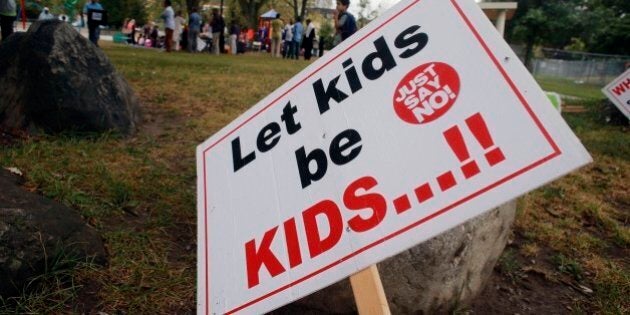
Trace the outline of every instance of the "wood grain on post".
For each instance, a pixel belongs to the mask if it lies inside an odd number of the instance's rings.
[[[371,266],[351,276],[350,275],[350,280],[359,315],[374,315],[379,314],[387,315],[391,314],[376,264]]]

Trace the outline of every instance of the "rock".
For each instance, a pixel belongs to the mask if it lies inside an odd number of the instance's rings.
[[[78,131],[99,132],[113,130],[126,134],[134,132],[139,119],[139,104],[132,90],[124,78],[118,74],[105,54],[81,35],[67,23],[59,21],[38,21],[32,25],[25,34],[17,33],[9,37],[0,47],[0,125],[0,129],[10,130],[32,128],[40,128],[47,132]]]
[[[20,178],[13,175],[6,170],[0,169],[0,280],[0,296],[8,297],[20,293],[29,280],[36,276],[44,274],[45,270],[50,270],[57,260],[61,258],[76,262],[92,261],[97,264],[106,264],[106,253],[101,239],[94,229],[86,225],[74,210],[36,194],[30,193],[19,187]]]
[[[468,304],[481,292],[506,244],[515,215],[516,201],[512,201],[423,243],[377,264],[392,314],[434,314],[451,313],[461,307]],[[356,308],[349,280],[345,279],[295,302],[290,307],[284,307],[273,313],[278,314],[287,314],[298,308],[304,311],[319,311],[324,313],[341,314],[356,313]]]

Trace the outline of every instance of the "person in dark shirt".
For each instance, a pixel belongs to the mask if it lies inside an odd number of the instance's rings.
[[[311,56],[312,56],[313,44],[315,37],[315,29],[313,24],[310,19],[307,19],[306,22],[307,25],[302,44],[302,46],[304,49],[304,59],[306,60],[310,60]]]
[[[158,43],[159,37],[159,30],[157,25],[154,25],[151,31],[150,35],[151,43],[151,47],[157,48],[159,47]]]
[[[230,52],[234,55],[238,54],[237,53],[237,41],[238,37],[240,34],[240,28],[238,25],[236,20],[232,20],[230,30]]]
[[[355,17],[350,13],[347,10],[349,6],[350,2],[349,0],[337,0],[337,6],[336,8],[338,13],[335,16],[334,25],[335,23],[336,34],[334,44],[335,46],[349,37],[357,31],[356,21]]]
[[[0,30],[3,42],[13,33],[13,25],[16,18],[17,14],[16,4],[14,0],[0,0]]]
[[[100,30],[101,20],[103,16],[101,11],[105,10],[99,2],[101,0],[91,0],[86,2],[83,9],[83,14],[86,15],[92,14],[94,16],[88,16],[88,26],[89,40],[97,46],[98,46],[98,42],[100,37]],[[99,11],[96,13],[91,13],[94,11]],[[93,17],[98,17],[98,20],[97,20]]]
[[[197,40],[199,36],[202,24],[202,20],[201,16],[198,12],[198,8],[193,6],[192,12],[189,16],[188,35],[188,52],[198,53],[197,44]]]
[[[212,29],[213,51],[214,54],[219,55],[221,51],[220,46],[221,48],[221,39],[220,41],[221,36],[224,31],[225,27],[225,23],[223,17],[219,13],[218,9],[214,8],[216,9],[212,9],[212,19],[210,25]]]

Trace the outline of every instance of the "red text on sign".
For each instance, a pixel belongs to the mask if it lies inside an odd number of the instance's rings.
[[[615,95],[620,96],[628,90],[630,90],[630,78],[626,78],[626,79],[616,86],[615,85],[612,89],[612,91]]]
[[[344,222],[340,207],[333,201],[327,199],[319,202],[306,209],[302,213],[302,218],[310,259],[318,256],[334,247],[342,238]],[[351,211],[360,211],[360,213],[350,218],[347,223],[350,229],[356,232],[364,232],[373,229],[384,219],[387,208],[386,200],[380,193],[372,191],[378,183],[373,177],[367,176],[358,179],[351,183],[345,190],[343,196],[344,206]],[[270,275],[274,277],[287,271],[271,248],[272,243],[278,229],[278,225],[265,233],[257,247],[255,238],[245,243],[245,254],[247,269],[248,288],[252,288],[260,283],[259,273],[263,266],[267,269]],[[283,223],[289,267],[294,268],[302,263],[302,257],[296,225],[295,218],[291,218]],[[322,235],[323,228],[318,224],[324,221],[328,224],[328,235]]]

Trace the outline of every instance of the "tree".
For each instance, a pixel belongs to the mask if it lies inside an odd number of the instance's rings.
[[[192,9],[196,7],[197,7],[198,9],[200,0],[186,0],[186,6],[188,14],[190,14],[192,13]]]
[[[107,12],[108,16],[108,24],[111,26],[118,27],[122,26],[124,19],[129,18],[135,19],[137,24],[140,25],[145,23],[147,17],[147,13],[145,9],[145,1],[141,0],[102,0],[101,3]]]
[[[328,21],[326,21],[321,24],[320,31],[319,30],[320,41],[324,40],[324,49],[328,50],[333,48],[333,41],[335,33],[334,26]]]
[[[244,17],[248,27],[251,28],[256,28],[258,24],[258,18],[261,10],[270,0],[236,0],[237,5],[238,3],[239,10],[243,17]]]
[[[288,22],[289,19],[293,17],[294,19],[294,11],[291,2],[286,0],[270,0],[268,4],[268,7],[273,9],[277,11],[284,20]]]
[[[146,12],[147,20],[152,21],[160,20],[160,17],[164,9],[163,4],[163,0],[140,0],[139,2],[143,3]],[[175,12],[186,9],[187,5],[186,0],[171,0],[171,5]]]
[[[589,1],[584,1],[584,9],[582,19],[581,19],[583,27],[581,39],[586,44],[586,50],[590,52],[626,55],[630,55],[630,21],[630,1],[624,0],[591,0]]]
[[[228,0],[227,5],[228,9],[225,13],[225,17],[226,23],[227,25],[231,25],[232,20],[233,21],[237,23],[237,25],[248,25],[249,23],[241,13],[241,11],[239,5],[238,5],[236,0]]]
[[[358,7],[359,5],[358,20],[357,18],[358,27],[360,28],[366,25],[378,16],[378,11],[376,10],[372,10],[370,2],[370,0],[359,0]]]
[[[630,40],[630,1],[626,0],[558,0],[554,1],[534,0],[519,0],[517,11],[513,20],[508,26],[507,32],[509,41],[520,41],[526,45],[525,63],[529,66],[531,62],[533,47],[539,45],[561,49],[579,42],[584,43],[584,49],[589,52],[630,55],[630,45],[626,45]]]
[[[286,4],[288,4],[293,10],[293,16],[296,21],[298,17],[304,20],[306,10],[309,3],[312,4],[312,1],[306,0],[284,0]]]
[[[579,36],[580,32],[579,24],[580,4],[583,0],[557,0],[553,1],[535,0],[520,0],[518,3],[518,8],[513,21],[508,29],[508,39],[522,42],[526,45],[525,62],[526,66],[531,67],[531,62],[534,46],[543,44],[552,47],[559,48],[563,48],[571,42],[571,38]]]

